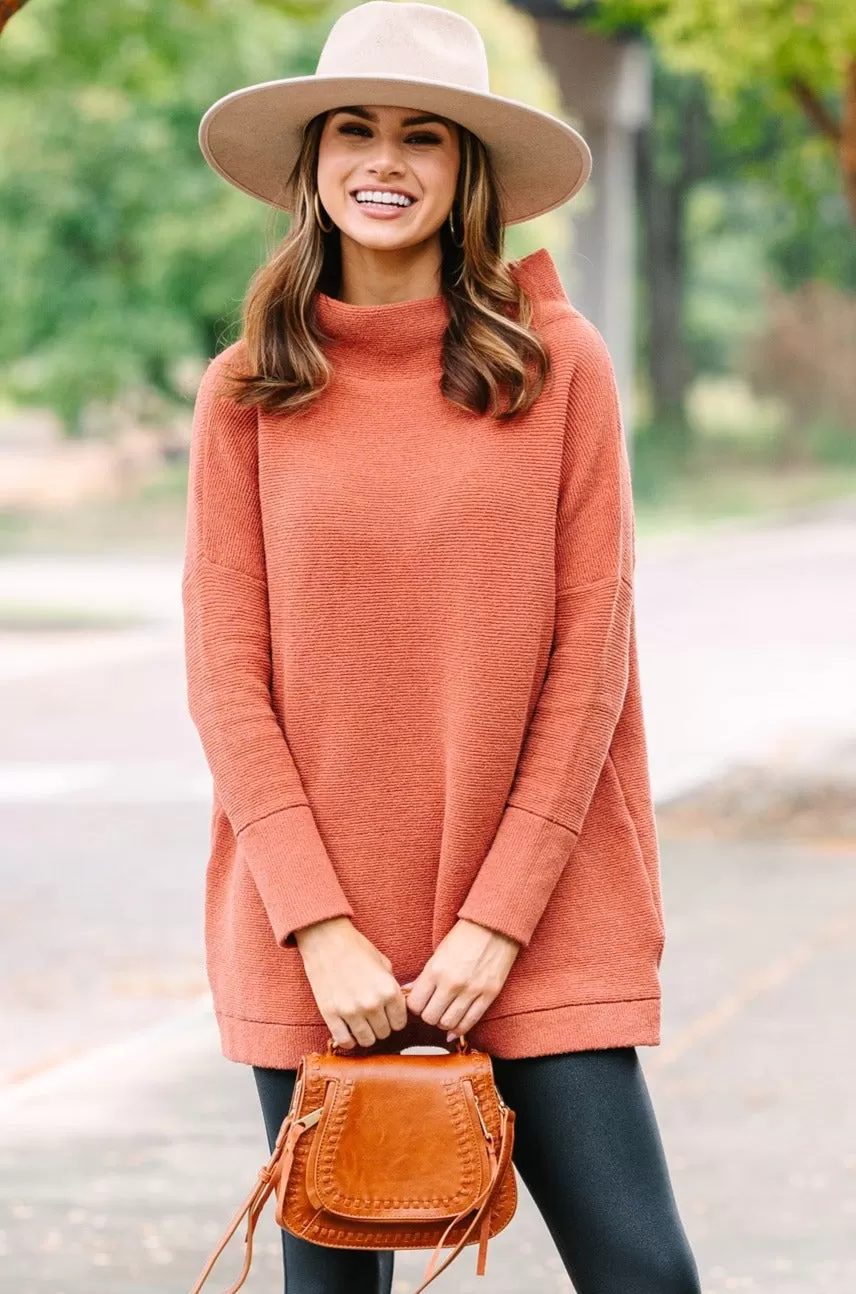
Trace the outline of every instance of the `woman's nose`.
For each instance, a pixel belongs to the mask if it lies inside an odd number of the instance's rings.
[[[380,170],[401,167],[401,146],[397,141],[389,140],[380,140],[376,142],[372,160],[374,166]]]

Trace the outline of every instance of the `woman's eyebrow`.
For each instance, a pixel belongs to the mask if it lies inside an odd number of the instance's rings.
[[[411,126],[431,123],[446,126],[446,120],[428,113],[411,116],[403,119],[401,125],[406,126]],[[376,123],[378,119],[377,114],[365,108],[358,106],[342,107],[335,110],[333,116],[342,113],[348,113]]]

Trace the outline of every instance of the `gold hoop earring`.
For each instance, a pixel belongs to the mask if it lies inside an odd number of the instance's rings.
[[[458,241],[453,221],[452,209],[450,209],[448,219],[451,238],[454,244],[460,248],[463,248],[464,244],[464,240]]]
[[[329,228],[324,226],[320,212],[319,197],[317,189],[314,194],[313,201],[316,222],[320,229],[325,233],[331,233],[336,223],[331,220]]]

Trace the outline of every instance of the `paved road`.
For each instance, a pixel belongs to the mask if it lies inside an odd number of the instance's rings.
[[[196,735],[185,716],[179,657],[172,651],[131,660],[110,661],[89,669],[21,680],[0,690],[4,721],[0,734],[0,831],[4,843],[0,854],[0,1012],[7,1026],[0,1033],[0,1082],[16,1079],[155,1020],[206,990],[202,937],[202,892],[207,844],[211,779],[198,756]]]

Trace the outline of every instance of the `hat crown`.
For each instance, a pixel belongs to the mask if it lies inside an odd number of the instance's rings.
[[[458,13],[433,5],[392,0],[368,0],[342,14],[331,29],[320,55],[316,70],[317,76],[373,76],[415,78],[447,83],[483,93],[489,92],[489,76],[486,50],[480,33],[473,23]]]

